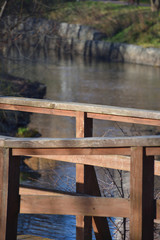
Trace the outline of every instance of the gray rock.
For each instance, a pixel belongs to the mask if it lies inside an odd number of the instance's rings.
[[[102,40],[107,36],[91,27],[87,26],[83,26],[78,24],[58,23],[54,21],[38,18],[33,18],[21,19],[19,22],[19,19],[12,16],[7,16],[0,24],[3,27],[0,33],[1,41],[1,45],[5,45],[0,49],[2,55],[6,55],[8,51],[7,47],[11,53],[12,51],[12,46],[18,45],[19,47],[22,46],[22,55],[23,53],[23,48],[25,53],[27,49],[32,52],[38,50],[43,49],[46,55],[46,51],[56,51],[66,53],[77,54],[82,55],[88,57],[93,57],[109,61],[124,62],[142,64],[154,66],[160,66],[160,49],[148,48],[144,48],[140,46],[132,45],[121,43],[110,43]]]

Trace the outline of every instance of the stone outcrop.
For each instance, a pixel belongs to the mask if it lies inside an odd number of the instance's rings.
[[[51,20],[31,18],[23,19],[19,20],[12,17],[8,17],[1,23],[0,30],[1,28],[0,52],[3,56],[7,56],[8,54],[12,54],[12,48],[17,49],[14,51],[15,57],[19,57],[19,53],[23,55],[29,54],[33,56],[39,56],[40,54],[45,57],[49,55],[50,56],[56,52],[59,54],[61,53],[77,55],[81,55],[87,57],[102,59],[106,61],[124,62],[142,64],[154,66],[160,66],[160,49],[148,48],[144,48],[140,46],[126,44],[120,43],[111,43],[103,40],[107,37],[102,33],[90,27],[77,24],[59,23]]]

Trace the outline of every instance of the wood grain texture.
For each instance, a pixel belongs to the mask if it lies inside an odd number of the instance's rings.
[[[154,157],[147,157],[145,153],[145,149],[142,147],[133,147],[131,153],[131,164],[130,187],[130,240],[153,240],[153,229],[154,209],[154,202],[153,198],[154,186]]]
[[[44,196],[42,195],[49,196],[67,196],[65,195],[74,196],[89,196],[87,195],[73,192],[69,192],[58,190],[51,190],[47,189],[47,190],[44,188],[37,186],[39,187],[34,187],[23,185],[21,184],[19,188],[19,194],[22,195],[39,195]]]
[[[101,167],[115,169],[126,171],[130,171],[130,157],[126,156],[116,155],[44,155],[26,155],[29,156],[33,157],[35,156],[39,158],[43,158],[51,160],[58,161],[82,164],[86,164],[88,165]],[[154,175],[160,176],[160,160],[154,160],[154,166],[155,164],[154,171]]]
[[[9,110],[18,111],[27,112],[36,113],[45,114],[61,116],[75,117],[76,115],[75,111],[63,110],[54,109],[50,108],[39,107],[27,106],[16,105],[2,104],[0,102],[0,109]]]
[[[50,159],[50,160],[66,162],[74,163],[79,164],[84,164],[93,166],[97,166],[107,168],[117,169],[121,170],[130,171],[130,157],[126,156],[116,155],[69,155],[71,156],[65,155],[36,155],[36,157],[41,158]],[[160,162],[156,161],[157,162],[156,167],[157,165],[157,169],[156,173],[159,174],[160,174]],[[35,155],[26,155],[32,157]]]
[[[151,147],[159,147],[160,145],[160,136],[156,135],[156,136],[152,135],[154,136],[148,136],[120,137],[115,137],[111,138],[103,137],[96,137],[76,138],[78,139],[72,138],[16,138],[12,138],[0,136],[4,147],[19,148],[116,148],[120,147],[121,148],[138,146]]]
[[[4,149],[0,148],[0,228],[1,240],[6,240],[7,222],[7,214],[8,196],[8,187],[9,169],[9,149]]]
[[[89,166],[86,162],[85,165],[76,164],[77,187],[77,190],[95,196],[101,196],[101,193],[99,187],[95,170],[93,166]],[[87,114],[82,112],[77,112],[76,117],[76,137],[79,138],[92,137],[93,135],[93,119],[89,119],[87,118]],[[101,240],[106,239],[110,240],[111,238],[110,232],[107,219],[103,217],[92,217],[92,219],[90,218],[88,222],[89,231],[91,231],[91,226],[93,225],[94,232],[97,240]],[[77,217],[77,225],[82,225],[85,221],[85,215],[84,217],[80,216],[82,217]],[[77,229],[77,238],[83,239],[82,232],[81,230],[80,232],[78,226]],[[88,240],[88,236],[84,237]],[[91,237],[91,233],[89,237],[90,239]],[[94,189],[93,187],[94,184]]]
[[[71,192],[57,191],[49,190],[51,191],[42,188],[40,187],[34,187],[34,188],[30,186],[22,186],[24,185],[20,186],[19,191],[20,195],[28,195],[35,196],[33,195],[48,196],[67,196],[65,195],[74,196],[80,196],[84,197],[85,196],[83,193],[83,196],[74,192],[73,193]],[[158,221],[160,220],[160,199],[156,199],[158,200],[154,200],[155,206],[156,206],[154,212],[154,219]],[[126,205],[126,207],[131,207],[128,205]],[[127,201],[130,201],[130,199],[127,199]],[[86,197],[88,197],[87,194]],[[129,211],[129,210],[130,209],[126,210]]]
[[[101,216],[108,217],[106,216],[121,217],[125,217],[130,218],[130,199],[123,199],[95,197],[83,196],[78,196],[62,194],[56,192],[52,193],[46,194],[46,191],[41,190],[41,194],[38,190],[34,189],[33,188],[31,192],[29,188],[21,191],[21,196],[20,213],[30,213],[41,214],[60,214],[69,215],[84,214],[90,216],[90,215],[95,216]],[[160,201],[158,198],[155,202],[156,207],[154,211],[153,210],[155,222],[160,221]],[[57,202],[59,203],[60,200],[60,205],[61,209],[59,209]],[[71,204],[74,204],[73,210]],[[90,204],[89,209],[87,206]],[[113,205],[110,210],[110,206]],[[35,204],[36,205],[35,210],[34,208]],[[41,204],[37,206],[36,204]],[[80,210],[81,205],[82,209]]]
[[[44,100],[27,98],[13,97],[0,97],[0,103],[3,104],[17,105],[26,106],[55,109],[77,111],[93,113],[107,114],[114,115],[125,116],[141,118],[156,119],[160,119],[160,112],[158,111],[152,111],[140,109],[126,108],[111,106],[92,104],[79,103],[67,102],[61,102],[49,100]]]
[[[26,213],[31,214],[29,213],[38,214],[56,214],[69,215],[92,216],[108,216],[121,217],[123,216],[128,217],[129,215],[129,201],[126,199],[107,198],[99,197],[92,197],[70,196],[43,196],[37,195],[39,196],[33,195],[21,195],[20,213]]]
[[[90,118],[102,120],[114,121],[128,123],[138,124],[147,125],[156,126],[160,126],[160,119],[152,119],[140,117],[121,116],[117,115],[107,114],[89,113],[87,113],[87,117]]]
[[[98,155],[102,156],[107,155],[117,155],[129,156],[131,155],[131,151],[129,147],[118,147],[112,148],[106,147],[108,148],[72,148],[74,149],[68,148],[64,149],[60,148],[55,148],[51,149],[45,148],[47,149],[29,148],[30,149],[26,148],[27,149],[21,148],[22,149],[17,148],[13,149],[13,155],[15,156],[28,155],[32,155],[36,156],[40,155],[45,156],[49,158],[49,154],[50,156],[54,156],[57,155],[57,157],[66,155],[67,156],[73,156],[73,160],[75,158],[74,156],[84,157],[82,156],[84,155],[90,157]],[[146,156],[153,156],[160,155],[160,147],[146,147]]]
[[[84,215],[80,214],[76,216],[76,240],[91,240],[92,238],[92,220],[91,216],[87,217]],[[91,119],[86,118],[86,113],[82,112],[76,112],[76,138],[92,137],[93,124],[93,120]],[[88,189],[89,190],[87,182],[88,182],[88,174],[89,174],[87,165],[76,164],[76,192],[79,193],[88,193]]]
[[[19,193],[18,195],[19,189],[19,160],[13,160],[12,153],[11,155],[11,150],[2,148],[4,149],[0,149],[0,234],[1,240],[16,240],[17,234],[17,224],[19,208]]]
[[[17,238],[17,240],[50,240],[47,238],[37,236],[29,235],[18,235]]]
[[[48,157],[54,155],[52,156],[57,155],[57,157],[63,155],[70,156],[85,156],[92,157],[93,155],[96,156],[101,155],[99,156],[112,155],[130,155],[130,148],[65,148],[67,149],[61,148],[46,149],[30,148],[24,148],[26,149],[20,148],[22,149],[17,148],[15,149],[13,149],[13,154],[14,156],[25,155],[31,155],[35,156],[40,155]],[[73,157],[75,158],[77,157]]]
[[[19,194],[19,182],[20,164],[20,160],[18,157],[14,157],[13,158],[11,149],[10,148],[9,155],[9,172],[8,191],[8,197],[7,216],[7,222],[6,239],[8,240],[12,240],[16,239],[17,233],[17,229],[18,217],[20,201]]]

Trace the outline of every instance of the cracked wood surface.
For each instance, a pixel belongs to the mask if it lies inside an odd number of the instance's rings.
[[[155,119],[159,120],[160,118],[160,111],[150,110],[137,109],[131,108],[127,108],[112,106],[93,104],[80,103],[68,102],[61,102],[50,100],[44,100],[28,98],[14,97],[0,97],[0,106],[4,107],[3,106],[3,104],[14,105],[20,106],[26,106],[42,108],[55,109],[64,110],[75,111],[79,111],[91,113],[108,114],[113,115],[124,116],[142,118]],[[23,107],[22,107],[22,111],[23,111]]]
[[[74,138],[20,138],[10,137],[0,136],[0,147],[17,148],[59,148],[63,149],[70,148],[74,149],[75,148],[86,148],[84,149],[91,148],[114,148],[131,147],[135,146],[154,147],[159,147],[160,145],[160,136],[156,135],[156,136],[152,135],[154,136],[147,136],[121,137],[117,137],[109,138],[105,137],[79,138],[78,139]]]

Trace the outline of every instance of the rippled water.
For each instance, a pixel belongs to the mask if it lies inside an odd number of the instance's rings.
[[[160,94],[160,69],[152,67],[129,64],[109,63],[83,60],[82,58],[51,58],[46,60],[22,61],[5,61],[5,70],[12,74],[30,79],[33,81],[39,81],[47,85],[47,89],[46,98],[54,100],[93,103],[147,109],[159,110]],[[33,215],[21,215],[19,218],[18,232],[24,234],[34,234],[52,238],[57,240],[62,239],[75,239],[75,216],[53,216],[47,215],[43,216]],[[33,114],[31,118],[30,128],[35,128],[45,137],[75,137],[75,120],[71,118]],[[66,189],[69,191],[75,190],[75,165],[63,164],[57,164],[54,169],[43,172],[40,179],[32,180],[26,180],[27,184],[44,186],[59,189]],[[94,136],[115,136],[152,134],[159,131],[159,128],[147,127],[142,127],[138,125],[126,124],[96,120],[94,122]]]

